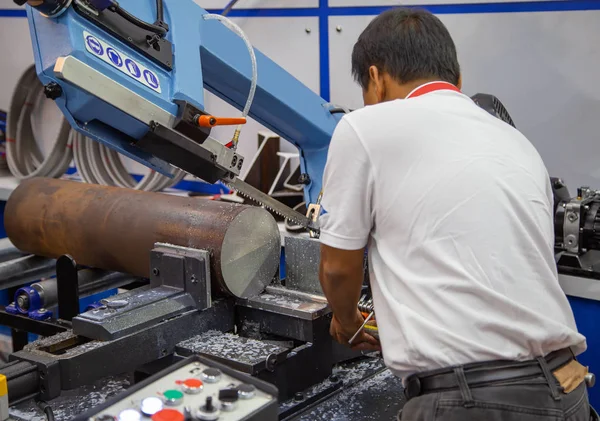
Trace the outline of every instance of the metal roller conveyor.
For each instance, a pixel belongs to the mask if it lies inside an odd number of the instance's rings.
[[[54,274],[56,260],[52,258],[43,257],[32,255],[27,255],[0,263],[0,289],[5,289],[26,284]]]
[[[24,253],[15,247],[12,243],[9,238],[2,238],[0,241],[0,262],[8,261],[26,255],[26,253]]]
[[[7,204],[5,222],[7,234],[13,244],[21,250],[38,255],[54,258],[67,254],[73,257],[78,264],[148,278],[150,274],[150,252],[156,243],[164,243],[209,251],[213,286],[215,290],[238,297],[248,297],[260,293],[278,271],[281,241],[276,221],[268,212],[260,208],[219,202],[53,179],[38,178],[23,181],[12,194]]]
[[[53,278],[40,281],[33,284],[28,287],[19,288],[16,293],[15,304],[21,313],[26,314],[30,311],[42,308],[50,308],[58,304],[58,290],[57,279]],[[98,293],[130,284],[140,280],[132,275],[116,272],[111,272],[93,269],[84,269],[78,272],[79,298],[85,298]],[[32,304],[31,294],[36,293],[37,297]]]

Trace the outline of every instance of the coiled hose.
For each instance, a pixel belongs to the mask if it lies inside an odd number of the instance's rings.
[[[59,132],[48,156],[44,158],[38,142],[42,137],[36,130],[35,118],[39,115],[36,111],[44,100],[44,89],[36,74],[35,66],[31,66],[22,75],[13,94],[7,120],[6,135],[6,152],[7,162],[10,172],[20,180],[36,177],[59,178],[64,175],[73,160],[79,174],[84,182],[149,191],[160,191],[173,186],[185,177],[185,172],[178,169],[174,177],[169,178],[153,171],[142,178],[139,182],[129,174],[117,152],[101,144],[86,137],[72,128],[63,116]]]
[[[104,185],[121,187],[147,191],[160,191],[173,186],[183,179],[186,173],[178,169],[174,177],[169,178],[152,170],[138,182],[127,170],[120,158],[119,153],[98,142],[86,137],[73,129],[71,135],[73,139],[73,145],[74,152],[73,156],[77,170],[83,181],[90,183]]]
[[[48,156],[44,158],[38,145],[39,134],[35,133],[34,112],[45,98],[43,87],[36,75],[35,67],[31,66],[22,75],[13,94],[7,120],[6,137],[6,147],[7,163],[10,171],[17,179],[22,180],[35,177],[59,178],[66,172],[72,159],[72,141],[70,135],[70,127],[66,119],[62,120],[59,132]]]

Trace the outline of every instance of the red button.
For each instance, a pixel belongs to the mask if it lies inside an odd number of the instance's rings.
[[[151,418],[154,421],[185,421],[184,415],[180,412],[176,410],[172,409],[164,409],[154,414]]]
[[[201,380],[191,378],[193,379],[188,379],[183,382],[183,386],[184,385],[190,388],[198,388],[202,387],[203,383]]]

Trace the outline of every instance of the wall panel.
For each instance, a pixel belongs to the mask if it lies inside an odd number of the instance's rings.
[[[600,130],[600,86],[596,82],[600,61],[600,11],[576,11],[570,12],[495,14],[469,14],[439,15],[455,39],[463,72],[465,93],[470,95],[480,92],[494,93],[504,103],[518,128],[527,135],[540,152],[552,175],[564,177],[572,191],[579,185],[600,186],[600,145],[598,138]],[[332,101],[352,107],[362,106],[361,92],[350,75],[350,60],[353,44],[373,16],[338,16],[329,19],[331,87]]]
[[[0,9],[23,9],[26,7],[24,6],[19,6],[15,4],[13,0],[0,0]]]
[[[0,58],[0,93],[0,109],[8,110],[13,90],[18,80],[27,67],[33,64],[33,57],[28,25],[26,19],[22,18],[4,18],[0,20]]]
[[[318,7],[318,0],[239,0],[235,5],[236,10],[237,9],[285,8],[311,8]],[[194,0],[197,4],[206,9],[222,9],[226,7],[230,0]]]
[[[396,0],[328,0],[329,6],[334,7],[362,7],[385,6],[416,5],[455,5],[458,3],[453,0],[406,0],[402,1]],[[485,4],[490,3],[490,0],[462,0],[459,4]],[[493,3],[514,3],[515,0],[496,0]],[[516,0],[518,2],[524,2],[529,0]],[[547,1],[545,0],[531,0],[532,1]],[[554,0],[557,1],[564,1],[562,0]]]
[[[233,20],[246,32],[254,47],[261,51],[315,92],[319,93],[319,32],[318,17],[291,17],[289,18],[234,18]],[[256,150],[257,131],[267,130],[261,125],[250,118],[240,137],[239,149],[240,153],[247,158],[246,162],[250,161]],[[228,116],[236,116],[240,114],[236,109],[210,93],[205,93],[206,108],[210,113]],[[233,133],[233,127],[216,127],[212,132],[215,137],[225,143],[229,141]],[[282,151],[298,151],[285,141],[282,145]],[[244,167],[244,173],[248,168]],[[259,75],[261,70],[258,68]]]

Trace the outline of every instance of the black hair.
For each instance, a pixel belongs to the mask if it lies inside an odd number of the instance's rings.
[[[380,71],[384,71],[400,83],[407,83],[422,79],[437,79],[457,85],[460,77],[460,67],[458,62],[456,48],[451,36],[444,24],[435,16],[426,10],[411,8],[395,8],[382,13],[373,20],[362,33],[353,49],[352,56],[352,72],[355,80],[366,90],[370,79],[369,68],[375,65]]]

